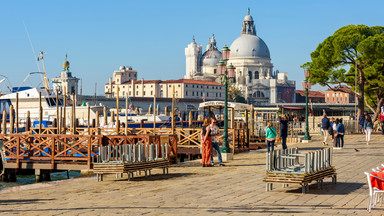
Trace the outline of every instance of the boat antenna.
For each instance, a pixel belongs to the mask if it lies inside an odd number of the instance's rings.
[[[36,56],[36,53],[31,40],[28,30],[23,20],[23,24],[29,40],[30,46],[31,46],[34,58],[35,60],[36,58],[36,62],[38,69],[39,73],[41,70],[38,62],[40,61],[42,62],[44,78],[44,82],[47,93],[50,94],[49,88],[48,81],[45,70],[44,59],[43,55],[46,53],[42,51],[39,52],[39,56]]]
[[[44,82],[44,83],[46,90],[50,96],[49,86],[48,83],[48,79],[46,75],[45,68],[44,59],[43,55],[46,53],[44,51],[40,51],[39,54],[39,58],[38,56],[37,61],[41,61],[43,66]]]
[[[34,59],[38,59],[37,58],[34,47],[31,40],[28,29],[27,28],[23,20],[23,24],[28,38],[33,54]],[[38,61],[36,61],[36,64],[39,72],[40,70],[41,72],[40,67],[38,63]]]

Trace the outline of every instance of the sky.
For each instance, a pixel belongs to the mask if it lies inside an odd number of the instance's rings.
[[[215,1],[202,0],[188,1],[117,1],[90,1],[82,0],[50,1],[46,0],[34,1],[10,1],[0,0],[0,75],[7,77],[12,86],[19,86],[29,73],[38,71],[34,52],[44,51],[45,67],[48,78],[58,77],[63,68],[62,64],[67,53],[71,73],[82,80],[82,94],[93,95],[96,87],[98,95],[104,95],[104,85],[112,75],[114,70],[118,70],[121,65],[131,66],[138,71],[138,78],[167,80],[184,78],[185,72],[185,49],[194,36],[197,43],[202,44],[204,49],[213,33],[220,50],[225,44],[229,46],[240,34],[243,19],[249,7],[255,23],[257,35],[262,38],[269,48],[274,69],[283,72],[287,72],[290,80],[296,80],[296,88],[301,90],[304,73],[300,66],[310,60],[310,53],[325,39],[343,26],[353,24],[364,24],[370,26],[383,25],[384,17],[384,1],[325,0],[321,1],[260,1],[256,0],[242,1],[219,0]],[[34,76],[31,80],[34,85],[40,77]],[[313,86],[313,90],[325,90],[320,86]]]

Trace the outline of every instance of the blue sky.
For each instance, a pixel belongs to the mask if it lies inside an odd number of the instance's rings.
[[[297,81],[297,89],[302,89],[303,71],[299,66],[310,60],[310,54],[326,37],[331,35],[340,27],[351,24],[382,25],[384,18],[384,2],[380,1],[251,1],[106,1],[80,1],[76,0],[58,1],[15,1],[0,1],[0,74],[8,77],[13,86],[18,86],[29,72],[38,70],[23,22],[27,28],[36,52],[42,50],[46,52],[45,59],[46,72],[49,78],[59,76],[66,53],[71,64],[70,68],[74,76],[82,78],[83,94],[93,94],[96,82],[98,95],[102,95],[104,85],[120,65],[130,65],[139,72],[139,78],[150,79],[176,79],[183,78],[185,71],[185,59],[184,50],[194,36],[197,42],[205,47],[213,32],[220,50],[225,44],[229,46],[240,34],[242,22],[249,6],[254,19],[258,36],[264,40],[269,48],[274,69],[289,73],[289,78]],[[319,86],[314,86],[314,90],[323,89]]]

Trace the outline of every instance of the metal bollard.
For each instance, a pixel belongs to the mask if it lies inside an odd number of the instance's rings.
[[[154,147],[154,145],[152,144],[150,144],[149,149],[149,161],[153,161]]]
[[[158,144],[155,144],[155,151],[156,149],[155,156],[155,160],[158,160]]]

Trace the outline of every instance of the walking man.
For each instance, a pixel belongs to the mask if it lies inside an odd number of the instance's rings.
[[[287,137],[288,127],[288,121],[285,115],[281,115],[283,116],[279,117],[280,127],[280,136],[282,140],[282,147],[283,149],[287,149],[286,141]]]
[[[327,139],[329,134],[328,130],[330,126],[330,122],[329,119],[328,119],[326,114],[323,114],[322,125],[322,129],[324,137],[323,144],[324,145],[328,145],[327,143]]]
[[[359,122],[360,128],[360,132],[364,133],[364,128],[365,116],[366,112],[365,111],[363,115],[362,113],[359,117],[358,124]]]

